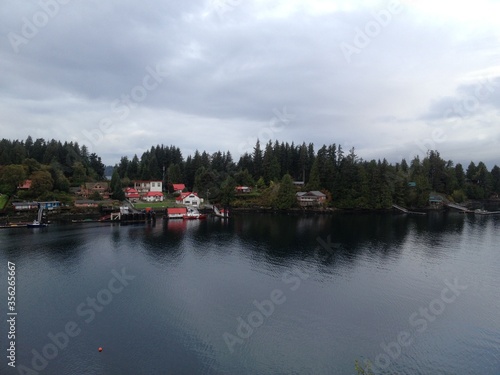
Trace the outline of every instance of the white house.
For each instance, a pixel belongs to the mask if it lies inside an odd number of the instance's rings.
[[[149,192],[162,192],[162,181],[147,181],[141,180],[143,181],[134,181],[134,187],[142,197],[145,195]]]
[[[158,192],[150,191],[143,197],[143,200],[150,202],[160,202],[164,200],[164,196],[162,192]]]
[[[296,197],[300,206],[311,206],[320,205],[326,201],[326,195],[323,193],[319,191],[310,191],[308,192],[298,192],[296,193]]]
[[[181,193],[181,195],[180,196],[176,198],[176,203],[179,204],[191,205],[194,206],[199,207],[200,205],[203,201],[202,199],[198,197],[197,193],[189,192],[184,192],[186,193]]]

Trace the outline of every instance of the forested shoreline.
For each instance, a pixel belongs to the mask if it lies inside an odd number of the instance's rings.
[[[425,157],[391,163],[384,159],[366,161],[356,154],[354,147],[345,153],[342,146],[334,143],[317,148],[311,143],[298,144],[275,141],[262,145],[257,141],[251,153],[244,153],[236,162],[229,151],[217,151],[212,153],[196,151],[193,155],[183,156],[179,147],[161,145],[153,146],[141,155],[123,156],[114,169],[113,193],[117,199],[122,187],[129,186],[133,180],[163,180],[166,187],[173,183],[184,183],[189,190],[224,204],[232,204],[243,207],[262,206],[278,208],[291,208],[295,202],[288,199],[292,188],[296,191],[295,181],[303,181],[304,185],[299,188],[304,191],[319,190],[327,195],[327,206],[338,208],[383,209],[395,204],[419,208],[428,206],[429,195],[434,191],[459,204],[469,199],[487,199],[497,197],[500,192],[500,169],[496,164],[490,171],[482,161],[472,161],[465,167],[459,163],[443,159],[438,151],[430,150]],[[106,168],[98,154],[88,152],[88,148],[75,142],[47,141],[29,137],[25,140],[0,140],[0,193],[14,194],[18,185],[27,178],[33,181],[33,188],[22,194],[21,198],[33,198],[48,199],[69,193],[71,186],[78,186],[86,182],[105,180]],[[234,187],[238,185],[253,187],[259,193],[242,197],[234,194]]]

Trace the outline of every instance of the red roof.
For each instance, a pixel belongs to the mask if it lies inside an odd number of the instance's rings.
[[[124,188],[125,196],[128,198],[140,198],[140,196],[136,189],[129,187],[125,189]]]
[[[185,185],[183,184],[172,184],[174,192],[175,191],[181,190],[181,191],[185,189]]]
[[[186,207],[180,207],[178,208],[167,208],[167,213],[170,214],[185,214],[187,211]]]
[[[149,197],[159,196],[163,196],[163,193],[161,192],[151,192],[151,191],[147,193],[146,196]]]
[[[193,195],[198,196],[197,193],[189,192],[185,192],[181,193],[179,197],[176,198],[177,201],[181,201],[188,196],[192,194]]]
[[[23,183],[18,186],[18,189],[30,189],[31,187],[32,181],[30,180],[25,180]]]

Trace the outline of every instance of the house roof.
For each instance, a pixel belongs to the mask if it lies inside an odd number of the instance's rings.
[[[307,193],[313,195],[314,195],[318,197],[325,197],[327,196],[323,193],[319,191],[311,191]]]
[[[38,202],[33,201],[29,202],[12,202],[12,205],[16,206],[31,205],[35,205],[35,206],[39,204],[43,205],[50,204],[60,204],[60,201],[48,201]]]
[[[173,190],[175,191],[180,190],[184,190],[185,188],[185,184],[172,184]]]
[[[75,200],[75,204],[99,204],[99,202],[94,200]]]
[[[37,202],[13,202],[12,205],[15,206],[27,206],[27,205],[31,206],[35,206],[39,203]]]
[[[25,180],[23,183],[18,186],[18,189],[29,189],[31,188],[32,180]]]
[[[170,214],[183,214],[187,212],[187,208],[185,207],[180,207],[176,208],[167,208],[167,213]]]
[[[151,192],[151,191],[147,193],[146,196],[149,197],[159,196],[163,196],[163,193],[161,192]]]
[[[124,189],[124,192],[127,193],[137,193],[139,192],[135,189],[130,187],[128,187]]]
[[[108,189],[108,182],[100,182],[102,181],[98,182],[85,183],[85,187],[88,189]]]
[[[183,192],[185,193],[181,193],[176,199],[176,200],[181,201],[185,199],[187,197],[191,195],[195,195],[194,196],[198,197],[197,193],[189,192]]]
[[[297,197],[310,196],[318,197],[318,198],[322,197],[326,197],[327,196],[323,193],[319,191],[311,191],[307,192],[297,192],[296,195]]]

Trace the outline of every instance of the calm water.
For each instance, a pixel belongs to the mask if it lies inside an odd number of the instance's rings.
[[[156,226],[55,225],[45,230],[0,230],[1,300],[3,319],[0,342],[2,353],[7,353],[7,288],[6,271],[7,261],[15,262],[17,269],[17,369],[11,369],[2,354],[1,374],[236,374],[354,374],[354,360],[370,360],[380,374],[500,374],[500,217],[478,217],[456,214],[413,217],[402,215],[341,214],[333,216],[310,217],[255,215],[235,218],[227,224],[215,218],[199,222],[172,221],[164,226],[160,220]],[[18,373],[20,364],[32,368],[33,364],[43,371]],[[49,334],[57,336],[60,349],[53,344]]]

